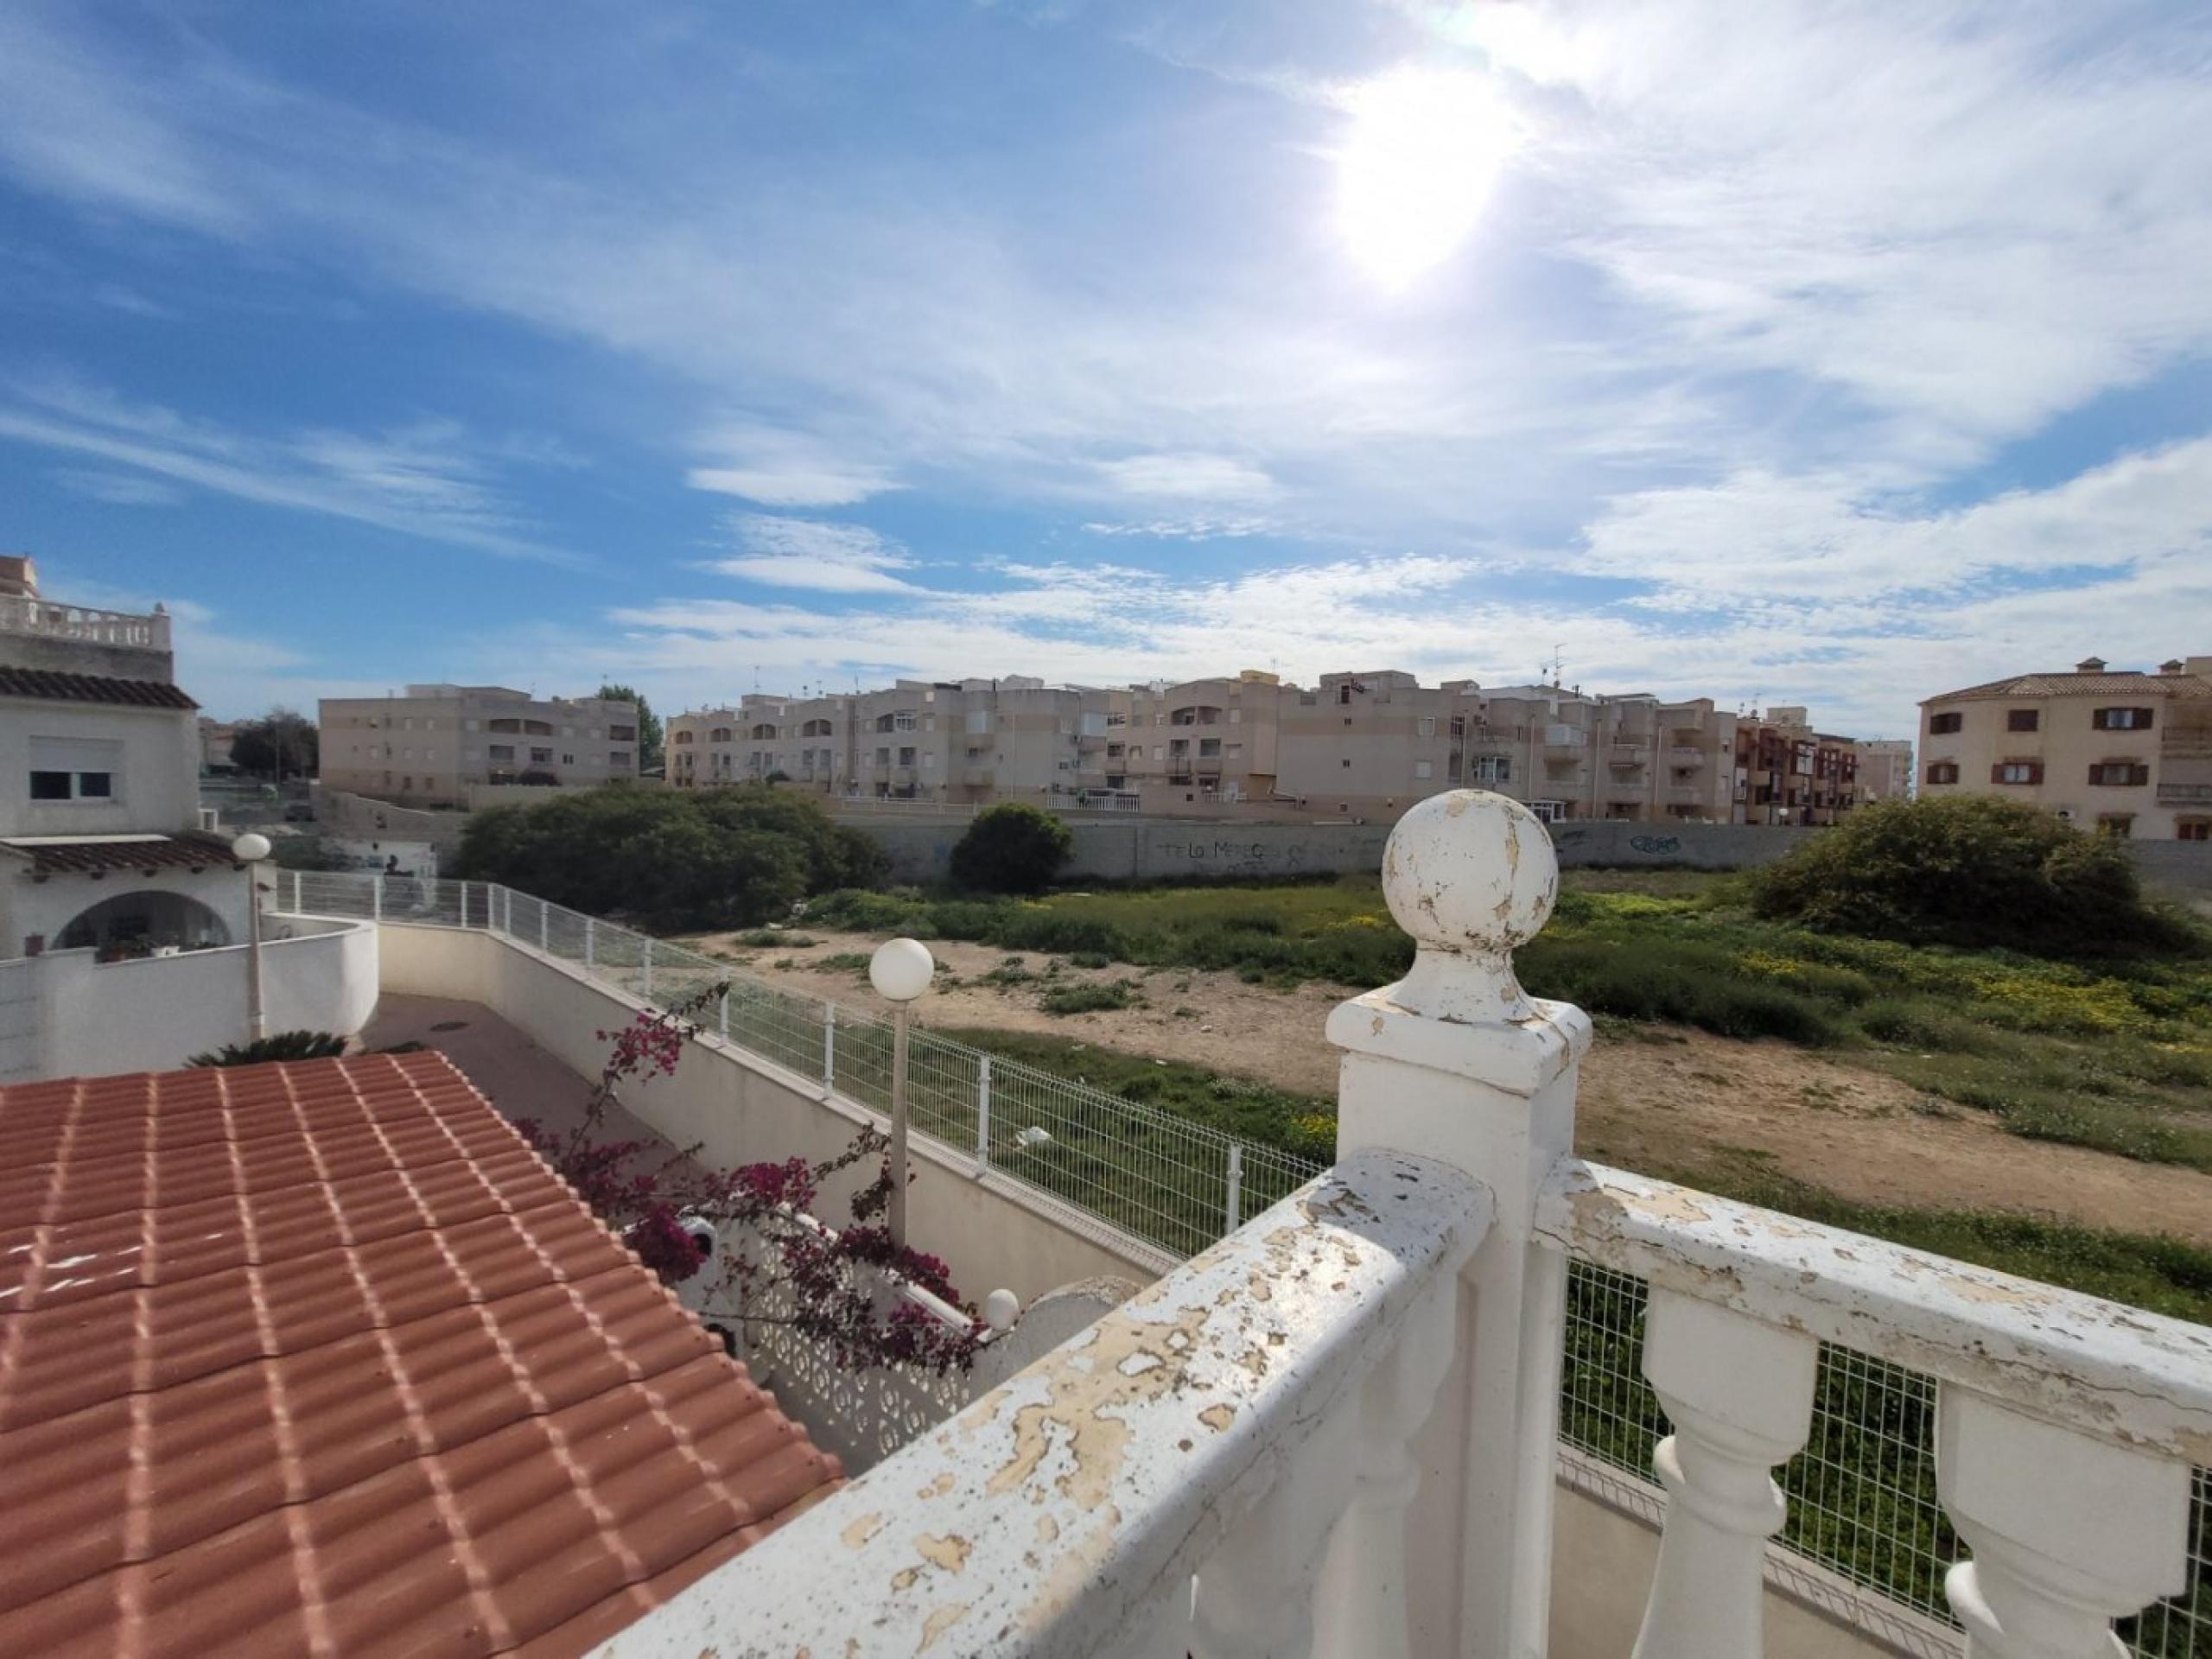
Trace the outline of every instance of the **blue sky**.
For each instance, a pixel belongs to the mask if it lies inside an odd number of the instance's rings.
[[[1018,671],[1091,683],[1267,666],[1301,677],[1342,666],[1523,682],[1556,650],[1586,687],[1811,704],[1830,728],[1904,734],[1919,696],[2093,652],[2135,666],[2212,645],[2212,12],[2184,3],[1538,3],[1536,0],[886,0],[878,3],[118,3],[16,0],[0,10],[0,548],[36,553],[57,595],[177,611],[184,683],[219,714],[421,679],[498,680],[556,693],[629,678],[668,708],[805,685]]]

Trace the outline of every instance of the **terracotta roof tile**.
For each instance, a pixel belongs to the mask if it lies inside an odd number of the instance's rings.
[[[1926,704],[1986,697],[2029,697],[2085,696],[2148,696],[2155,699],[2212,697],[2212,682],[2193,674],[2102,673],[2060,671],[2020,675],[1945,693],[1922,701]]]
[[[561,1656],[582,1652],[832,1490],[841,1471],[569,1192],[442,1055],[425,1053],[29,1084],[0,1093],[0,1455],[10,1499],[0,1514],[0,1651],[138,1656],[307,1650]]]
[[[226,840],[211,836],[190,833],[169,836],[77,840],[0,841],[0,851],[32,861],[34,874],[44,874],[185,868],[239,868]]]
[[[198,709],[196,702],[174,683],[0,665],[0,696],[3,696],[187,709]]]

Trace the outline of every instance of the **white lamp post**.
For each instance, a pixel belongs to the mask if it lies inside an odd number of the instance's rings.
[[[906,1193],[908,1166],[908,1113],[907,1088],[910,1005],[931,986],[936,965],[925,946],[915,939],[901,938],[887,941],[872,955],[869,978],[876,991],[894,1005],[890,1163],[892,1182],[887,1223],[893,1243],[902,1247],[907,1243]]]
[[[248,893],[248,924],[250,944],[248,1033],[249,1041],[259,1041],[265,1034],[261,931],[257,865],[270,855],[272,846],[267,837],[250,830],[237,836],[232,843],[232,853],[246,872]]]

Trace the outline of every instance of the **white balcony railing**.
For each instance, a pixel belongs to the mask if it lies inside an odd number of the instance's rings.
[[[1936,1497],[1973,1553],[1945,1580],[1971,1659],[2112,1659],[2111,1623],[2185,1588],[2193,1465],[2212,1452],[2212,1332],[1580,1162],[1570,1154],[1577,1070],[1591,1027],[1579,1009],[1529,1001],[1514,979],[1510,951],[1541,929],[1557,878],[1548,836],[1523,807],[1465,791],[1421,804],[1398,827],[1385,860],[1385,897],[1420,949],[1405,980],[1340,1005],[1328,1023],[1343,1058],[1338,1165],[1111,1315],[606,1644],[606,1655],[832,1654],[1468,1656],[1534,1659],[1548,1652],[1559,1405],[1569,1255],[1649,1282],[1640,1363],[1672,1428],[1654,1457],[1666,1518],[1635,1659],[1754,1659],[1761,1651],[1766,1548],[1789,1513],[1771,1472],[1807,1444],[1825,1351],[1850,1350],[1935,1378]],[[1577,1593],[1573,1560],[1560,1563],[1560,1595]]]
[[[21,596],[0,596],[0,632],[44,637],[92,644],[168,652],[171,647],[171,618],[164,612],[143,614],[114,612]]]

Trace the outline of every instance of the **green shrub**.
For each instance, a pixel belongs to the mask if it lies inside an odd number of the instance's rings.
[[[1030,893],[1043,892],[1072,855],[1073,834],[1063,821],[1035,807],[1022,803],[1001,803],[979,813],[951,852],[949,868],[954,884],[969,891]]]
[[[1821,931],[1912,943],[2007,948],[2053,956],[2173,951],[2191,948],[2193,934],[2144,903],[2132,864],[2120,844],[2076,830],[2054,815],[2013,801],[1973,796],[1866,806],[1751,878],[1755,913]]]
[[[223,1068],[282,1061],[294,1061],[343,1056],[348,1039],[332,1033],[298,1030],[271,1034],[244,1045],[227,1045],[218,1050],[193,1056],[186,1064],[189,1068]]]
[[[497,881],[592,914],[634,916],[656,927],[713,929],[748,926],[785,913],[804,893],[871,885],[882,880],[887,865],[880,849],[865,835],[832,822],[812,795],[754,785],[701,791],[613,785],[532,804],[495,809],[474,816],[464,834],[455,875]]]
[[[1043,995],[1039,1005],[1045,1013],[1059,1015],[1127,1008],[1135,1001],[1135,987],[1128,981],[1118,980],[1111,982],[1059,984],[1050,987]]]

